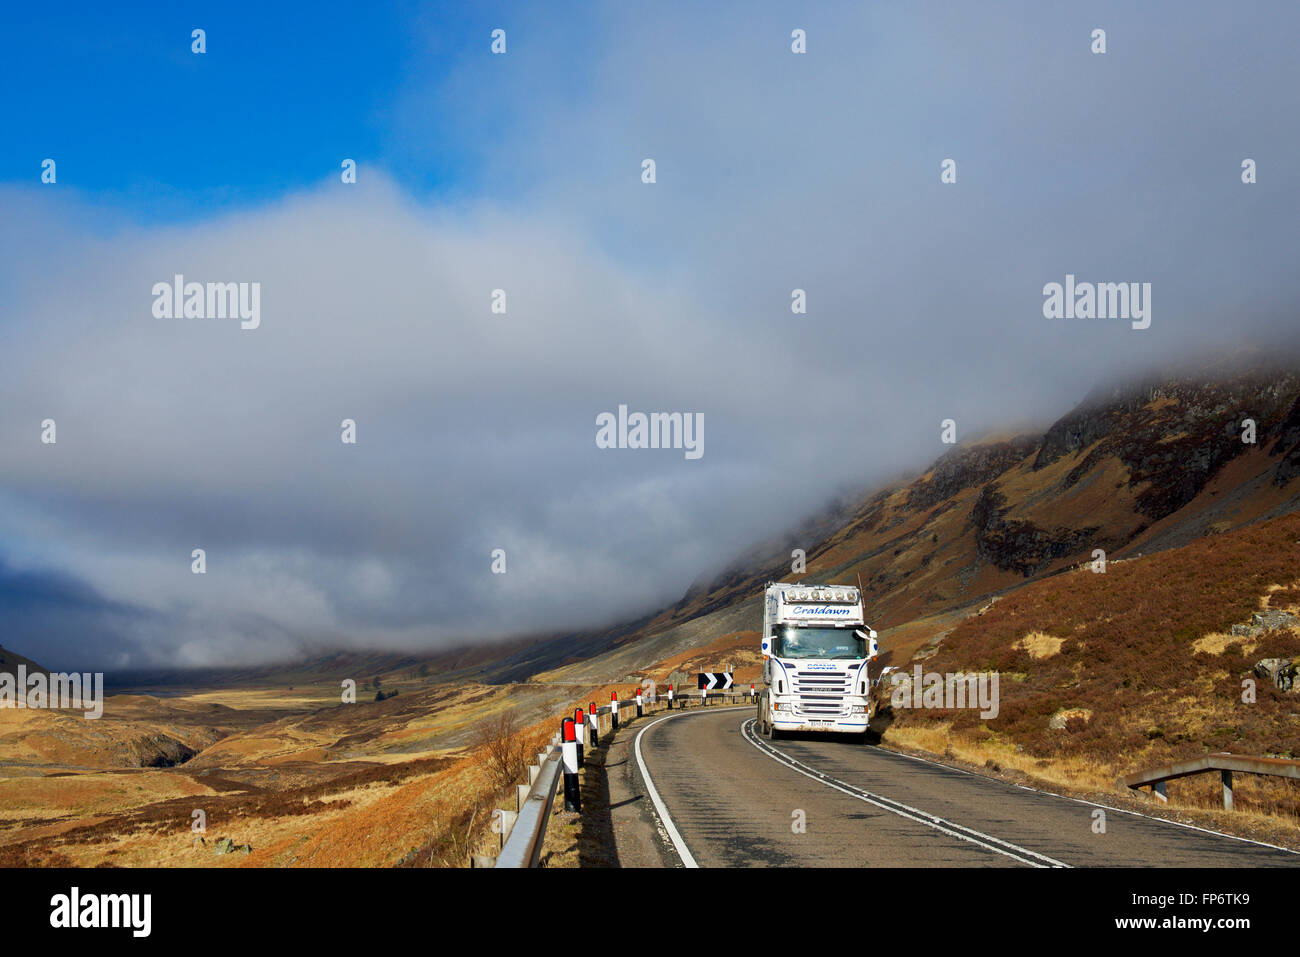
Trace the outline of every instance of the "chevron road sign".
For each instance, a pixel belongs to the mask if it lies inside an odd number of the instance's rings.
[[[733,676],[731,672],[704,672],[697,674],[698,688],[705,690],[728,690],[732,686]]]

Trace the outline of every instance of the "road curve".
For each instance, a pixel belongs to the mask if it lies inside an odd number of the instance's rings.
[[[1221,867],[1300,866],[1300,854],[1223,835],[1021,787],[848,740],[808,737],[770,742],[753,729],[753,708],[680,712],[654,721],[636,732],[635,761],[664,833],[684,851],[683,861],[705,867],[781,866],[1013,867],[1178,866]],[[1097,811],[1104,811],[1104,834],[1097,831]]]

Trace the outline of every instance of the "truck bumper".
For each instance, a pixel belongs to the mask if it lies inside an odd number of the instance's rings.
[[[775,729],[784,732],[821,732],[844,733],[865,733],[868,727],[868,722],[864,716],[854,716],[851,718],[837,719],[830,721],[820,721],[813,723],[796,718],[783,720],[774,718],[771,723]]]

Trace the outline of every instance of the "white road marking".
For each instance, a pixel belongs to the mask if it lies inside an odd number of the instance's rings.
[[[754,719],[748,719],[739,726],[742,736],[761,753],[799,773],[833,789],[901,816],[924,824],[942,832],[1035,867],[1070,867],[1065,863],[893,800],[860,789],[815,770],[766,743],[759,741],[753,730]],[[692,710],[664,716],[652,722],[636,735],[634,751],[641,774],[658,816],[683,864],[691,868],[699,868],[652,781],[641,751],[641,736],[659,722],[690,714],[711,713],[701,710]],[[1080,799],[1020,784],[1011,784],[1012,787],[1058,798],[1086,806],[1097,807],[1187,829],[1272,849],[1296,853],[1289,849],[1196,826]],[[897,751],[882,748],[884,753],[948,770],[996,781],[968,770]],[[736,706],[717,710],[739,710],[749,706]]]
[[[1293,854],[1300,853],[1292,849],[1253,839],[1238,836],[1195,825],[1168,819],[1132,810],[1099,803],[1019,783],[1004,781],[966,769],[889,748],[881,748],[881,752],[909,760],[1011,786],[1015,788],[1049,796],[1095,808],[1138,817],[1150,821],[1183,828],[1219,837]]]
[[[740,725],[742,736],[762,753],[795,771],[826,786],[905,818],[923,824],[948,835],[978,845],[1032,867],[1070,867],[1065,863],[965,826],[959,825],[905,804],[865,791],[817,771],[764,742],[760,742],[753,732],[754,719],[748,719]]]
[[[726,710],[735,710],[749,706],[737,706],[730,708],[721,708],[710,711],[700,710],[683,711],[661,717],[650,723],[637,734],[634,740],[634,752],[645,786],[657,813],[683,865],[688,868],[699,868],[698,864],[689,850],[652,781],[650,774],[643,758],[641,747],[641,739],[644,734],[656,725],[664,721],[690,714],[715,713]]]

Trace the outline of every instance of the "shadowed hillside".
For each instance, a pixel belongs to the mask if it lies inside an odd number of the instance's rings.
[[[25,666],[27,674],[48,673],[46,669],[33,661],[0,645],[0,673],[6,673],[17,676],[19,666]]]

